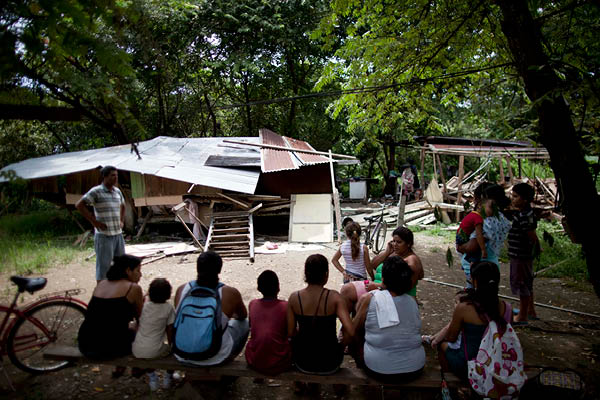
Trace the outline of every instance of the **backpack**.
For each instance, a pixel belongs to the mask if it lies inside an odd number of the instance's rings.
[[[225,330],[221,325],[221,318],[222,314],[219,290],[224,285],[220,282],[216,289],[198,286],[196,282],[189,282],[190,288],[179,306],[174,324],[175,333],[174,338],[174,353],[182,358],[190,360],[205,360],[212,357],[218,353],[221,347],[222,337]]]
[[[523,351],[519,340],[511,324],[507,323],[504,334],[500,334],[496,322],[490,321],[482,340],[476,357],[468,362],[468,376],[471,387],[480,395],[487,398],[500,399],[509,399],[518,398],[519,392],[527,378],[524,369]]]

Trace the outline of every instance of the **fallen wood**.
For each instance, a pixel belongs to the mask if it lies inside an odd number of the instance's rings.
[[[141,265],[145,265],[151,263],[152,263],[159,260],[167,257],[167,255],[163,255],[165,254],[162,255],[148,260],[144,260],[141,264]]]
[[[222,193],[217,193],[220,197],[224,198],[229,201],[233,203],[246,210],[250,209],[250,205],[247,204],[233,198]]]
[[[261,203],[256,206],[248,210],[249,215],[250,214],[260,209],[263,205],[263,203]]]
[[[600,318],[600,315],[593,314],[559,307],[545,304],[537,302],[534,302],[535,305],[542,307],[575,314],[588,316],[596,318]],[[428,282],[440,285],[461,289],[464,289],[464,286],[443,282],[435,280],[428,278],[424,278],[421,280]],[[515,301],[520,301],[520,299],[515,297],[506,295],[498,294],[498,297],[509,299]]]

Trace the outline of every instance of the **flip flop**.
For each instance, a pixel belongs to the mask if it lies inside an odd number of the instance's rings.
[[[514,327],[523,326],[527,326],[529,324],[528,321],[516,321],[512,323],[513,328]]]

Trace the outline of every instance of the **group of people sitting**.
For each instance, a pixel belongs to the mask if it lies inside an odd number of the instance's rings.
[[[384,382],[399,382],[416,379],[423,371],[426,359],[423,343],[429,343],[436,348],[443,368],[466,378],[468,360],[475,356],[489,321],[495,321],[501,330],[512,318],[512,307],[498,298],[500,275],[498,264],[487,260],[475,260],[469,264],[470,287],[456,297],[456,306],[450,321],[441,331],[431,336],[422,336],[420,311],[416,297],[417,282],[424,276],[422,262],[413,249],[414,239],[411,231],[403,227],[395,229],[385,250],[371,260],[366,246],[360,243],[360,225],[350,221],[345,230],[348,238],[333,257],[332,264],[343,273],[345,283],[339,291],[326,288],[329,277],[329,261],[321,254],[312,254],[306,260],[304,266],[305,287],[292,293],[287,301],[277,299],[280,288],[277,273],[267,269],[258,276],[257,287],[264,297],[252,300],[246,309],[240,291],[219,281],[223,263],[219,254],[210,251],[200,254],[197,260],[197,278],[176,289],[174,307],[170,305],[171,286],[166,279],[158,278],[151,282],[146,299],[139,284],[141,259],[131,255],[116,256],[106,278],[99,282],[95,289],[84,321],[79,332],[79,346],[82,353],[91,358],[112,358],[133,353],[135,357],[152,359],[163,357],[170,353],[172,343],[177,359],[183,363],[204,366],[218,365],[234,359],[245,348],[245,357],[249,367],[268,375],[275,375],[294,367],[307,374],[333,374],[340,368],[346,350],[369,375]],[[182,351],[173,330],[179,322],[205,312],[199,309],[191,313],[182,307],[198,288],[207,288],[217,299],[215,310],[216,326],[211,332],[213,340],[218,340],[215,348],[199,357]],[[158,379],[155,371],[147,371],[152,391],[158,389]],[[163,375],[163,387],[170,386],[172,370]],[[339,261],[343,257],[347,266],[343,269]],[[341,321],[341,332],[337,330],[337,319]],[[134,328],[130,323],[134,320],[138,322]]]

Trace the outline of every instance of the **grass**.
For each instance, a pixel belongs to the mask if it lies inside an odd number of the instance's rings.
[[[439,222],[434,225],[430,227],[426,228],[422,228],[415,226],[411,226],[410,230],[414,232],[421,232],[430,236],[438,237],[442,237],[447,244],[455,244],[456,230],[452,230],[444,229],[449,226]]]
[[[89,252],[89,249],[82,249],[73,246],[73,242],[81,231],[66,210],[55,209],[51,210],[39,211],[21,215],[8,215],[0,218],[0,273],[27,275],[37,273],[42,273],[50,267],[61,264],[67,264],[80,255]],[[88,242],[88,247],[93,245]]]

